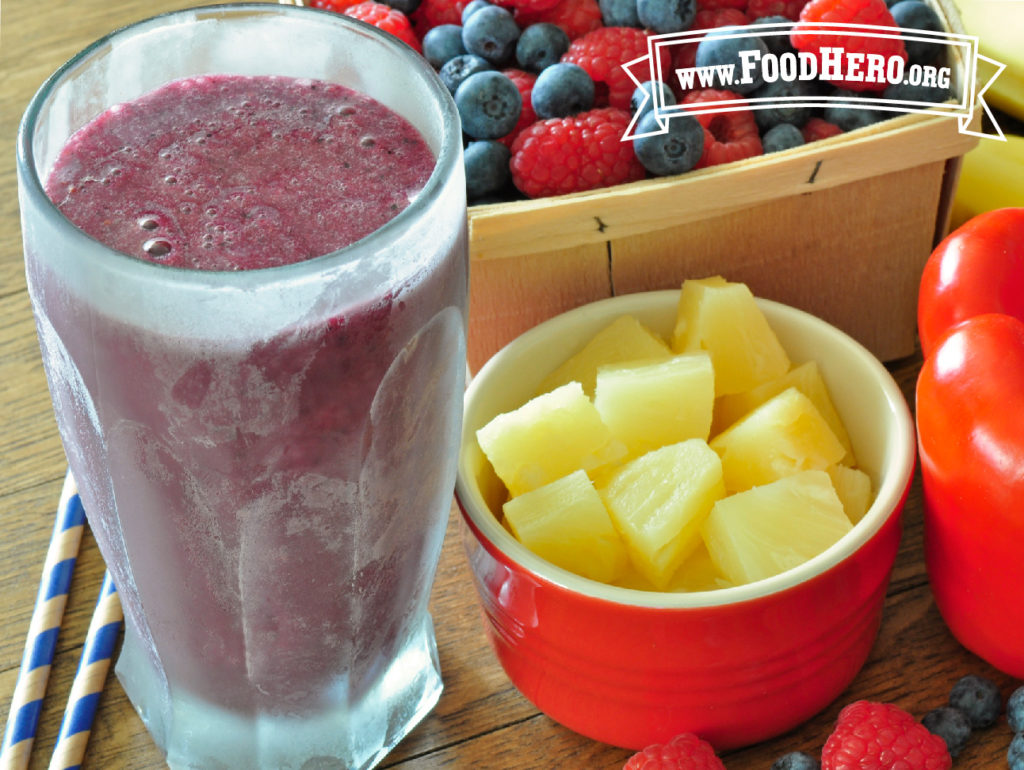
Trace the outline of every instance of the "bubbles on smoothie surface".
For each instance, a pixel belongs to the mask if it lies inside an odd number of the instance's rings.
[[[219,270],[251,269],[290,263],[326,254],[368,235],[406,208],[426,183],[436,160],[417,130],[391,110],[345,87],[316,81],[277,77],[217,76],[175,81],[139,99],[109,111],[73,136],[46,184],[48,194],[74,223],[97,239],[132,256],[177,267]]]

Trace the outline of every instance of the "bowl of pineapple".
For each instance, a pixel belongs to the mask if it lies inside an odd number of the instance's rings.
[[[471,380],[466,395],[456,494],[463,517],[466,549],[492,647],[513,684],[544,713],[580,734],[634,750],[690,730],[724,750],[759,742],[797,726],[836,699],[859,672],[874,642],[901,533],[900,516],[916,463],[913,424],[904,396],[884,366],[854,339],[805,311],[754,297],[746,286],[717,277],[686,281],[681,290],[624,295],[582,306],[538,325],[503,348]]]

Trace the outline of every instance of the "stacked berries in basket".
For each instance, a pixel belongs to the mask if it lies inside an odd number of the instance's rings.
[[[823,139],[894,116],[895,112],[840,104],[823,108],[801,105],[799,98],[847,94],[941,102],[950,97],[949,89],[919,88],[912,93],[884,94],[885,84],[800,80],[704,80],[684,90],[676,69],[739,64],[741,51],[755,47],[766,54],[805,52],[817,57],[829,38],[800,28],[806,22],[850,23],[939,32],[944,29],[940,16],[921,0],[899,0],[888,7],[887,0],[493,0],[361,0],[311,0],[311,5],[344,13],[390,32],[424,55],[453,94],[463,123],[468,198],[471,204],[566,194],[723,164]],[[705,30],[709,33],[672,46],[658,73],[638,88],[622,66],[648,55],[648,36]],[[933,65],[935,45],[920,47],[895,37],[843,38],[844,48]],[[729,101],[728,109],[674,115],[661,132],[653,104],[680,105]],[[743,100],[764,97],[787,100],[749,110]],[[622,140],[633,122],[634,140]],[[764,35],[748,34],[761,25]]]

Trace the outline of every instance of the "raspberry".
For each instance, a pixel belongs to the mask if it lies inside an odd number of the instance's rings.
[[[406,43],[418,52],[422,52],[420,41],[414,33],[408,17],[403,13],[383,3],[376,2],[372,0],[363,1],[344,10],[344,15],[366,22],[390,34]]]
[[[757,125],[752,110],[739,110],[730,112],[696,114],[696,118],[711,136],[711,140],[706,139],[704,153],[695,168],[703,168],[730,162],[762,154],[763,149]],[[729,91],[710,89],[689,91],[680,102],[683,104],[741,99],[739,95]]]
[[[510,68],[502,71],[516,86],[520,93],[522,100],[522,108],[519,120],[511,132],[497,141],[511,148],[513,142],[520,132],[528,126],[536,122],[537,118],[532,106],[532,90],[537,78],[535,74],[516,69]]]
[[[894,705],[861,700],[848,705],[840,712],[835,729],[824,745],[821,762],[822,770],[949,770],[952,766],[952,760],[943,739],[931,733],[908,713]]]
[[[523,130],[512,144],[511,172],[515,186],[529,197],[534,198],[589,190],[642,179],[646,172],[636,157],[630,143],[620,141],[631,119],[627,111],[610,108],[599,108],[567,118],[555,118],[539,121]]]
[[[797,21],[803,8],[808,0],[749,0],[746,12],[751,19],[757,19],[765,17],[781,16],[792,21]]]
[[[624,765],[623,770],[725,770],[725,766],[716,755],[711,745],[690,733],[683,733],[664,744],[654,744],[633,755]]]
[[[514,11],[521,11],[527,13],[541,13],[550,10],[559,4],[560,0],[496,0],[498,5],[505,7]]]
[[[560,27],[572,41],[602,26],[602,16],[600,7],[597,0],[562,0],[552,8],[542,12],[524,11],[516,11],[516,18],[522,28],[540,22],[548,22]]]
[[[708,30],[726,26],[745,26],[750,22],[746,13],[741,9],[723,7],[698,10],[695,20],[691,28],[692,31]],[[700,41],[680,44],[672,47],[673,53],[673,69],[690,68],[695,66],[697,48]]]
[[[647,35],[643,30],[625,27],[601,27],[590,32],[572,42],[562,61],[577,64],[589,74],[597,87],[596,105],[604,104],[619,109],[628,110],[635,84],[621,65],[647,55]]]
[[[462,12],[470,0],[422,0],[416,11],[411,15],[410,19],[419,38],[423,37],[430,29],[443,24],[449,24],[462,25]]]
[[[711,11],[727,9],[738,10],[745,13],[748,6],[748,0],[697,0],[698,12],[702,11]],[[697,30],[704,29],[699,24],[695,22],[691,29]]]
[[[809,142],[829,138],[843,133],[843,130],[837,125],[818,117],[810,117],[801,129],[805,142]]]
[[[363,2],[365,0],[311,0],[308,6],[319,9],[342,13],[348,8]]]
[[[843,48],[846,55],[851,53],[876,54],[883,56],[887,62],[891,57],[900,56],[906,64],[907,56],[904,44],[898,37],[891,38],[854,36],[840,28],[830,30],[826,28],[810,29],[798,23],[791,34],[791,42],[798,50],[812,53],[818,60],[819,70],[822,64],[820,49],[827,47]],[[898,27],[884,0],[812,0],[801,10],[799,22],[848,23],[893,27]],[[849,81],[841,78],[829,81],[837,86],[855,91],[879,91],[885,88],[887,82]]]

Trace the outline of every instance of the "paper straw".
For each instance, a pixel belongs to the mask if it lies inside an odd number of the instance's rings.
[[[87,634],[77,672],[74,679],[49,770],[80,770],[100,697],[103,690],[123,619],[122,609],[111,575],[106,572]]]
[[[66,476],[28,633],[3,740],[0,746],[0,770],[24,770],[28,764],[50,671],[85,522],[85,515],[74,480],[69,471]]]

